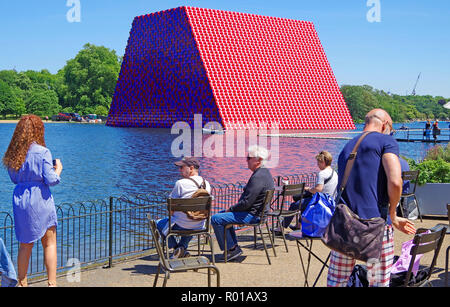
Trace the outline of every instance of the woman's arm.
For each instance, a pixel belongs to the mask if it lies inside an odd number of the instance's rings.
[[[57,185],[60,181],[60,175],[62,171],[62,165],[60,160],[56,158],[56,164],[57,165],[53,166],[53,162],[51,154],[49,150],[46,150],[43,156],[43,174],[44,181],[47,185],[52,186]]]

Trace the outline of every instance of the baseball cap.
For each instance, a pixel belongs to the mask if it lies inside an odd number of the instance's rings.
[[[194,157],[184,157],[183,159],[174,163],[175,165],[180,167],[185,165],[189,167],[192,166],[193,166],[197,169],[199,169],[200,165],[198,159]]]

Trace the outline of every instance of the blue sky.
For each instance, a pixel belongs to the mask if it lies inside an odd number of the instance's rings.
[[[33,70],[49,69],[54,74],[65,65],[66,61],[74,57],[86,42],[115,49],[120,56],[124,53],[133,17],[184,5],[311,21],[315,26],[339,85],[350,84],[368,84],[376,88],[403,95],[411,92],[418,74],[422,73],[416,90],[417,94],[450,97],[450,0],[379,0],[381,21],[369,23],[366,16],[371,7],[367,5],[367,0],[279,0],[275,1],[237,0],[222,1],[216,0],[179,1],[171,0],[81,0],[81,22],[68,23],[66,16],[71,7],[66,6],[67,0],[51,0],[31,1],[18,0],[14,1],[1,1],[0,6],[0,69]]]

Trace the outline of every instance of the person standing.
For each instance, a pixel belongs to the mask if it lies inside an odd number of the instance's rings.
[[[425,136],[427,141],[431,140],[430,139],[431,131],[431,123],[429,119],[427,119],[427,121],[425,125],[425,127],[424,136]]]
[[[237,203],[226,210],[212,216],[211,221],[218,244],[221,250],[224,251],[225,243],[227,239],[227,262],[240,256],[243,252],[238,244],[236,235],[233,227],[229,228],[224,238],[224,229],[227,224],[236,223],[258,223],[262,210],[266,210],[269,208],[264,208],[264,203],[266,191],[274,189],[274,184],[272,176],[269,170],[264,166],[269,154],[267,149],[261,146],[253,145],[248,148],[247,165],[252,173]]]
[[[33,115],[26,115],[21,118],[16,127],[7,150],[3,158],[3,164],[7,168],[11,181],[16,184],[13,194],[13,209],[16,238],[20,243],[17,261],[18,269],[18,286],[27,286],[27,273],[32,249],[36,241],[41,240],[44,251],[44,260],[47,271],[49,286],[56,286],[57,251],[56,228],[58,224],[56,210],[50,188],[60,182],[60,175],[63,168],[60,160],[56,159],[53,164],[51,152],[46,146],[44,136],[44,125],[40,117]]]
[[[204,180],[199,174],[200,162],[194,157],[186,157],[181,160],[174,163],[179,169],[180,174],[182,178],[176,182],[174,187],[170,195],[170,198],[191,198],[194,193],[202,186],[208,193],[211,193],[211,187],[208,181]],[[171,219],[172,229],[177,230],[183,230],[200,229],[204,228],[205,220],[190,220],[184,212],[174,212]],[[169,236],[168,247],[173,249],[172,259],[186,257],[190,255],[187,251],[189,243],[192,239],[192,236],[183,236],[177,240],[175,236]],[[157,227],[161,234],[166,235],[168,228],[168,218],[163,218],[157,222]]]
[[[440,134],[440,130],[438,126],[438,120],[435,120],[434,124],[433,122],[432,130],[434,141],[436,142],[438,134],[439,136]]]
[[[407,219],[397,216],[396,208],[401,196],[402,188],[401,166],[399,160],[399,148],[397,142],[389,135],[392,129],[392,120],[388,113],[381,109],[375,109],[366,114],[364,132],[371,131],[360,144],[355,162],[345,189],[342,194],[341,199],[354,213],[365,219],[386,216],[387,222],[384,233],[381,256],[378,264],[375,277],[372,281],[372,286],[389,286],[390,272],[393,262],[394,250],[393,227],[407,234],[415,234],[414,224]],[[352,258],[335,251],[331,251],[330,264],[327,279],[327,286],[332,287],[346,286],[356,261]],[[338,161],[339,187],[344,176],[345,167],[351,152],[360,136],[349,141],[344,147],[339,156]]]

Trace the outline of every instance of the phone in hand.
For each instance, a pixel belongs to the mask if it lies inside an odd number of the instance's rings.
[[[53,159],[52,164],[53,162],[53,166],[56,166],[56,159]]]

